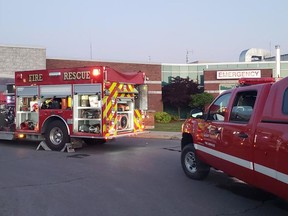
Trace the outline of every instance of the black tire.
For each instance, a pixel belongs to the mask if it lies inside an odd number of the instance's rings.
[[[206,164],[199,160],[195,152],[195,149],[193,145],[191,144],[189,144],[185,146],[181,153],[181,164],[185,174],[187,176],[192,179],[199,180],[206,178],[210,171],[210,167]]]
[[[2,113],[0,113],[0,127],[7,127],[8,125],[7,121],[5,119],[5,115]]]
[[[56,151],[60,151],[64,148],[66,143],[69,143],[70,139],[67,129],[64,123],[60,120],[55,120],[48,124],[47,129],[44,135],[47,146],[52,150]]]

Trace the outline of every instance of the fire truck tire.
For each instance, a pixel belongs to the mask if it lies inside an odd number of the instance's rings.
[[[181,153],[181,164],[185,174],[190,178],[196,180],[201,180],[205,178],[206,178],[210,171],[210,167],[198,159],[197,155],[196,155],[194,146],[191,144],[187,144],[183,149]]]
[[[57,151],[61,151],[65,146],[65,144],[69,142],[69,137],[67,129],[63,122],[59,120],[55,120],[48,125],[47,130],[44,135],[47,146],[52,150]]]
[[[7,125],[7,123],[5,119],[5,115],[1,113],[0,114],[0,127],[3,128],[1,127],[6,127]]]

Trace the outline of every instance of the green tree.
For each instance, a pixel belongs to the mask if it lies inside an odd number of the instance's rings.
[[[203,93],[191,95],[190,98],[191,96],[191,102],[190,100],[189,106],[193,108],[197,108],[201,110],[203,112],[205,111],[205,107],[211,103],[214,99],[213,95],[210,94],[206,92],[203,92]]]

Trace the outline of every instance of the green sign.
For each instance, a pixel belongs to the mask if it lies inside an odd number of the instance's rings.
[[[221,93],[224,91],[232,89],[236,87],[238,85],[236,84],[220,84],[219,87],[220,94]]]

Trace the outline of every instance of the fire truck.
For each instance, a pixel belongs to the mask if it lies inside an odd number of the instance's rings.
[[[145,83],[146,78],[144,72],[122,73],[109,67],[99,66],[87,67],[63,69],[24,71],[15,72],[15,84],[7,84],[7,89],[4,94],[6,100],[1,102],[0,125],[0,139],[10,140],[19,139],[31,140],[44,142],[49,149],[59,151],[64,149],[66,145],[78,140],[88,143],[103,143],[107,140],[117,137],[133,135],[144,131],[144,120],[146,111],[148,107],[147,98],[147,86]]]
[[[275,194],[278,196],[288,200],[288,97],[288,77],[275,82],[273,78],[257,79],[253,79],[243,78],[239,80],[242,87],[235,88],[224,92],[215,99],[204,114],[194,118],[190,118],[186,120],[182,127],[181,154],[181,163],[185,174],[190,178],[198,180],[204,179],[208,174],[212,167],[249,184]]]

